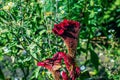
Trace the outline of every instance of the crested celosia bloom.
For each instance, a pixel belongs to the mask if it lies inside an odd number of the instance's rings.
[[[59,36],[65,37],[68,37],[66,36],[65,36],[67,32],[68,33],[71,33],[71,35],[73,31],[73,33],[77,33],[79,28],[80,28],[80,26],[79,22],[70,20],[65,20],[67,19],[63,20],[64,21],[58,24],[55,24],[53,30],[53,32]],[[76,35],[73,34],[71,37],[75,36],[74,37],[75,39]]]
[[[55,54],[52,58],[44,60],[44,61],[36,63],[38,64],[36,65],[40,66],[44,67],[49,70],[52,74],[55,80],[57,80],[55,79],[59,80],[60,76],[60,71],[59,70],[61,67],[61,62],[62,58],[61,57],[60,59],[58,54]]]
[[[70,75],[70,77],[72,80],[76,80],[74,79],[77,78],[79,76],[80,72],[80,68],[76,66],[74,61],[72,57],[67,54],[66,54],[62,52],[61,53],[60,51],[59,56],[63,58],[65,64],[68,71]]]
[[[74,58],[76,53],[76,49],[78,42],[78,37],[80,29],[80,25],[79,22],[70,20],[64,20],[58,24],[55,24],[53,30],[52,31],[57,35],[61,37],[62,37],[62,38],[64,41],[67,47],[69,55]]]
[[[36,63],[38,64],[36,65],[40,66],[44,67],[50,71],[55,70],[57,70],[61,67],[60,65],[62,58],[59,57],[58,53],[56,53],[52,58],[44,60],[44,61]],[[57,67],[58,69],[56,69]]]
[[[50,59],[46,59],[46,60],[42,62],[38,62],[38,66],[40,66],[44,67],[50,71],[52,72],[55,71],[53,72],[60,70],[58,69],[62,67],[60,66],[61,64],[61,60],[63,59],[67,69],[70,74],[70,79],[75,80],[76,77],[80,74],[80,70],[79,67],[77,67],[70,56],[62,52],[59,52],[57,53],[53,56],[54,57]],[[69,80],[66,73],[64,72],[62,73],[66,75],[62,75],[63,80]]]

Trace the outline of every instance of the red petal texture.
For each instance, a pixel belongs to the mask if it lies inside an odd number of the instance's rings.
[[[80,26],[79,22],[70,20],[65,20],[67,19],[64,20],[58,24],[55,24],[53,30],[54,33],[60,36],[63,36],[65,32],[70,30],[72,28],[74,29],[72,31],[76,32],[78,28],[79,30]]]
[[[51,71],[52,69],[53,71],[53,67],[59,65],[61,62],[62,58],[60,58],[58,54],[56,54],[52,57],[54,58],[43,60],[45,61],[39,62],[38,61],[37,66],[41,66],[46,68],[47,69]]]
[[[62,76],[63,80],[69,80],[68,76],[66,72],[62,71]]]
[[[68,70],[69,72],[72,65],[73,63],[74,65],[73,59],[68,55],[62,52],[58,53],[60,54],[60,57],[62,57],[66,66],[66,67]]]
[[[55,24],[53,30],[52,29],[53,33],[54,33],[59,36],[62,37],[62,38],[64,41],[68,50],[69,55],[73,58],[74,58],[76,54],[76,50],[78,42],[78,39],[79,35],[78,37],[80,30],[80,23],[76,21],[68,20],[64,19],[66,20],[64,20],[58,24]]]
[[[72,58],[73,57],[71,57],[67,54],[63,52],[58,52],[55,54],[54,55],[51,59],[47,59],[44,61],[36,63],[38,64],[36,65],[44,67],[50,71],[54,71],[54,66],[58,66],[56,65],[61,64],[61,60],[63,59],[67,69],[70,75],[70,78],[73,80],[77,79],[75,78],[79,76],[80,72],[80,68],[76,66],[75,67],[75,63]],[[63,71],[64,77],[62,74],[63,80],[68,80],[67,74],[64,72]]]
[[[70,78],[73,80],[74,80],[79,76],[80,72],[80,68],[76,66],[74,61],[72,57],[67,54],[62,52],[59,52],[55,55],[59,55],[59,58],[63,58],[65,64],[68,71],[70,75]]]
[[[45,62],[48,61],[47,59],[46,61],[40,62],[37,63],[37,66],[41,66],[47,68],[45,69],[51,70],[52,68],[51,64]]]
[[[80,68],[78,67],[76,67],[76,73],[78,77],[80,73]]]

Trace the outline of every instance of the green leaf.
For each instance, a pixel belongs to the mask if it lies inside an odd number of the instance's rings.
[[[97,54],[96,54],[94,50],[90,49],[89,49],[91,54],[90,55],[91,60],[90,58],[90,60],[95,68],[97,71],[98,69],[98,67],[100,63],[99,62],[99,58]]]
[[[45,33],[47,31],[45,30],[41,30],[39,34],[41,35]]]
[[[35,78],[37,78],[39,74],[40,67],[39,67],[35,69]]]
[[[1,69],[0,70],[0,80],[5,80],[4,77],[4,75]]]

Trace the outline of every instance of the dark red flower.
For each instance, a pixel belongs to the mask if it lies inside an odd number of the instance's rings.
[[[47,68],[45,69],[51,70],[52,68],[51,64],[49,64],[50,60],[46,60],[42,62],[39,62],[38,61],[37,66],[41,66]],[[46,64],[46,62],[47,62],[47,63]]]
[[[36,65],[40,66],[44,67],[50,71],[53,70],[57,70],[62,66],[60,65],[61,63],[62,58],[59,57],[58,53],[54,55],[53,58],[44,60],[44,61],[36,63],[38,64]]]
[[[71,65],[75,63],[74,62],[72,58],[68,55],[62,52],[59,53],[60,57],[62,57],[66,66],[66,67],[68,70],[69,71],[71,70],[69,69],[73,66]]]
[[[67,19],[64,20],[60,23],[59,24],[55,24],[53,29],[52,30],[54,33],[60,36],[62,36],[66,33],[64,32],[70,31],[71,27],[72,28],[74,29],[72,31],[76,32],[77,31],[75,30],[80,28],[80,26],[79,22],[70,20],[65,20]]]
[[[55,34],[62,35],[64,32],[64,30],[60,28],[56,25],[54,29],[53,30]]]
[[[74,80],[79,76],[80,72],[80,68],[76,66],[74,61],[72,57],[67,54],[66,54],[62,52],[58,52],[57,54],[58,54],[60,58],[63,58],[65,64],[68,71],[70,75],[70,78],[73,80]]]
[[[58,24],[55,24],[53,30],[52,31],[57,35],[61,37],[62,37],[62,38],[64,41],[66,45],[68,50],[68,54],[73,58],[75,57],[77,44],[78,44],[78,37],[80,29],[80,23],[76,21],[68,20],[64,19],[66,20],[64,20]]]
[[[75,78],[79,76],[80,72],[80,71],[79,67],[76,66],[74,61],[71,56],[70,56],[67,54],[63,52],[58,52],[55,54],[54,55],[51,59],[47,59],[44,61],[40,62],[39,61],[37,65],[40,66],[44,67],[50,71],[53,72],[58,71],[61,67],[62,62],[60,61],[63,59],[67,69],[70,75],[70,78],[73,80],[77,79]],[[68,74],[67,76],[66,72],[63,72],[62,75],[63,80],[68,80]],[[63,75],[64,74],[64,77]]]

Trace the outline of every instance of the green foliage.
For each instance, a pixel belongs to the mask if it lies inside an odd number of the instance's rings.
[[[59,51],[66,51],[66,50],[65,46],[60,38],[53,35],[52,30],[54,24],[58,23],[64,19],[67,19],[79,21],[81,25],[81,30],[79,38],[79,42],[77,50],[77,59],[79,66],[85,65],[86,69],[81,71],[81,76],[77,79],[79,80],[94,79],[100,79],[100,78],[108,80],[111,79],[118,80],[120,79],[119,74],[120,76],[120,61],[119,63],[120,57],[120,49],[119,51],[120,45],[120,38],[119,34],[120,28],[120,0],[0,0],[0,79],[3,79],[5,76],[5,79],[11,78],[12,80],[16,78],[27,80],[33,79],[44,80],[48,79],[48,80],[52,79],[51,74],[40,67],[38,68],[36,65],[37,61],[45,60],[45,59],[50,57],[55,53]],[[5,73],[10,72],[10,74],[5,75],[7,74]]]

